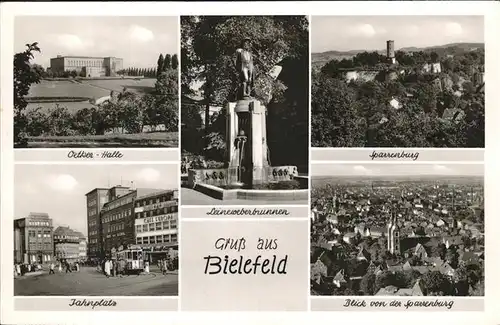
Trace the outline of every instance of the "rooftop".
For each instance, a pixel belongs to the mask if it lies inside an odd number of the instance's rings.
[[[115,57],[111,56],[107,57],[101,57],[83,56],[67,56],[57,55],[57,57],[50,59],[65,58],[73,58],[90,59],[103,59],[107,58],[120,59],[122,60],[122,58]]]

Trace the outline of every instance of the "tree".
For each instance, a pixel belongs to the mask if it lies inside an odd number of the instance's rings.
[[[160,54],[157,62],[157,78],[161,73],[161,72],[165,70],[163,68],[164,60],[163,54]]]
[[[394,275],[389,271],[383,271],[377,275],[376,278],[374,292],[378,292],[381,288],[384,288],[390,285],[393,285],[394,279]]]
[[[288,164],[295,160],[297,165],[307,167],[308,143],[308,90],[308,58],[307,19],[302,16],[201,16],[203,17],[181,17],[182,30],[181,41],[181,50],[182,94],[188,94],[194,90],[189,87],[195,81],[202,85],[199,91],[203,97],[204,119],[205,147],[209,146],[209,139],[215,139],[207,136],[211,131],[210,106],[225,106],[227,102],[235,101],[238,88],[238,74],[234,62],[236,49],[240,47],[243,37],[251,37],[255,68],[253,96],[268,108],[268,124],[275,128],[268,128],[268,146],[272,163],[278,164],[286,159]],[[283,68],[277,79],[272,78],[269,73],[277,64]],[[293,144],[300,148],[300,155],[283,149]],[[224,132],[224,128],[216,131],[220,134]]]
[[[370,273],[365,274],[362,279],[360,285],[360,289],[363,293],[364,295],[368,296],[372,296],[376,293],[375,291],[375,287],[376,277],[374,273],[370,272]]]
[[[39,83],[42,77],[39,70],[31,69],[30,61],[34,58],[34,52],[41,52],[37,42],[30,44],[26,44],[27,49],[23,52],[18,53],[14,55],[14,145],[23,147],[27,145],[27,132],[26,128],[28,123],[27,118],[24,111],[27,107],[27,103],[25,99],[29,92],[31,85]]]
[[[459,258],[459,254],[457,249],[456,246],[452,245],[453,246],[450,246],[446,253],[446,260],[450,265],[452,268],[456,269],[458,266]]]
[[[329,147],[355,147],[362,143],[362,130],[359,124],[359,117],[355,109],[353,109],[355,101],[355,95],[344,82],[338,80],[327,78],[321,78],[318,80],[314,80],[311,92],[312,98],[311,109],[312,119],[311,123],[312,141],[312,146]]]
[[[166,71],[170,69],[171,67],[171,60],[172,58],[170,54],[166,54],[164,58],[163,66],[163,70]]]
[[[71,125],[71,115],[66,107],[61,106],[57,103],[56,106],[49,110],[49,120],[48,118],[50,130],[50,134],[56,136],[67,136],[72,134]]]
[[[171,61],[171,65],[172,69],[176,70],[178,68],[179,64],[178,55],[176,54],[175,53],[172,57]]]
[[[428,296],[446,296],[453,295],[454,292],[452,283],[450,281],[447,277],[438,271],[431,271],[426,273],[422,276],[421,283],[426,292]]]
[[[73,116],[71,129],[75,130],[79,135],[89,135],[94,133],[94,130],[92,120],[92,110],[88,108],[83,108],[76,112],[77,113]]]
[[[432,53],[431,51],[430,57],[432,62],[438,62],[439,58],[439,57],[438,53],[437,53],[433,51]]]

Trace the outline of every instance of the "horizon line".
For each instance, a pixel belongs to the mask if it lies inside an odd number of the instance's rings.
[[[463,41],[461,42],[454,42],[437,45],[419,46],[406,46],[395,49],[395,51],[400,51],[400,50],[413,47],[419,49],[423,49],[434,48],[438,47],[449,46],[457,44],[481,44],[485,45],[485,41]],[[386,49],[356,49],[344,50],[340,50],[330,49],[332,50],[328,50],[320,52],[315,52],[311,51],[311,54],[321,54],[334,51],[337,52],[357,52],[357,51],[361,52],[365,51],[365,52],[369,51],[376,52],[382,51],[386,51]]]

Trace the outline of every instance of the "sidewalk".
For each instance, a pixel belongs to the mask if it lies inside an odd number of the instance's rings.
[[[23,275],[16,275],[15,274],[14,279],[18,279],[27,277],[40,275],[48,273],[48,272],[44,270],[39,270],[41,271],[28,272]]]

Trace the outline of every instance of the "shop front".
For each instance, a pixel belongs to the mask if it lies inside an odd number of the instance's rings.
[[[178,244],[172,244],[170,245],[155,246],[151,246],[141,247],[144,254],[144,259],[148,261],[151,264],[158,264],[161,260],[165,259],[173,261],[177,258],[178,254]]]

